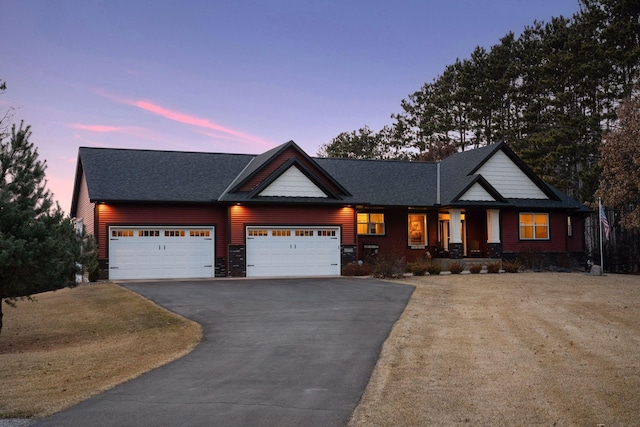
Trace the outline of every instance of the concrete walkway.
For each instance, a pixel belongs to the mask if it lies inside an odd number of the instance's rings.
[[[368,279],[331,278],[324,279],[215,280],[182,282],[128,283],[124,286],[167,308],[201,324],[204,331],[203,342],[189,355],[35,424],[41,426],[344,426],[363,393],[383,343],[410,298],[413,287]]]

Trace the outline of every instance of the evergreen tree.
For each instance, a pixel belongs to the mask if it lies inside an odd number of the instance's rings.
[[[53,202],[51,193],[46,189],[45,172],[46,164],[38,160],[37,150],[29,140],[31,134],[29,126],[23,127],[22,122],[18,128],[13,125],[9,134],[0,139],[0,332],[2,327],[2,301],[12,305],[14,301],[20,298],[28,298],[33,294],[75,285],[75,274],[80,271],[82,236],[78,234],[71,220],[65,216],[59,206]],[[92,256],[89,252],[84,256]]]

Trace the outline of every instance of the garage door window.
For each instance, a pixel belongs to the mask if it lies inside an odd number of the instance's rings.
[[[248,236],[253,237],[267,236],[269,235],[268,230],[260,229],[249,229],[248,232]]]
[[[296,230],[295,232],[295,236],[300,237],[310,237],[314,235],[314,234],[313,230]]]
[[[122,229],[118,230],[113,230],[112,233],[112,237],[133,237],[134,235],[134,230],[129,230]]]
[[[185,235],[185,231],[183,230],[165,230],[164,233],[165,237],[184,237]]]
[[[318,230],[318,234],[316,234],[320,237],[335,237],[336,235],[336,231],[334,230]]]
[[[139,230],[138,232],[138,236],[141,237],[159,237],[160,235],[160,231],[158,230]]]
[[[272,236],[277,237],[290,237],[291,235],[291,230],[281,230],[277,229],[279,230],[272,230]]]
[[[210,237],[210,231],[208,230],[190,230],[190,231],[189,235],[192,237]]]

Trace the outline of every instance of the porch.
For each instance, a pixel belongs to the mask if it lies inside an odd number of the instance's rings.
[[[437,216],[436,237],[433,253],[433,257],[437,259],[449,258],[454,259],[479,259],[483,258],[498,259],[502,257],[502,244],[500,238],[500,209],[448,209],[439,211]]]

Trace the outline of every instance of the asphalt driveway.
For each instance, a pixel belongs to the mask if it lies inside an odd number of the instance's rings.
[[[204,334],[202,342],[188,355],[35,424],[39,426],[62,426],[81,425],[104,426],[344,426],[364,390],[383,343],[410,298],[413,287],[368,279],[332,278],[323,279],[215,280],[211,281],[128,283],[124,286],[167,308],[201,324]]]

